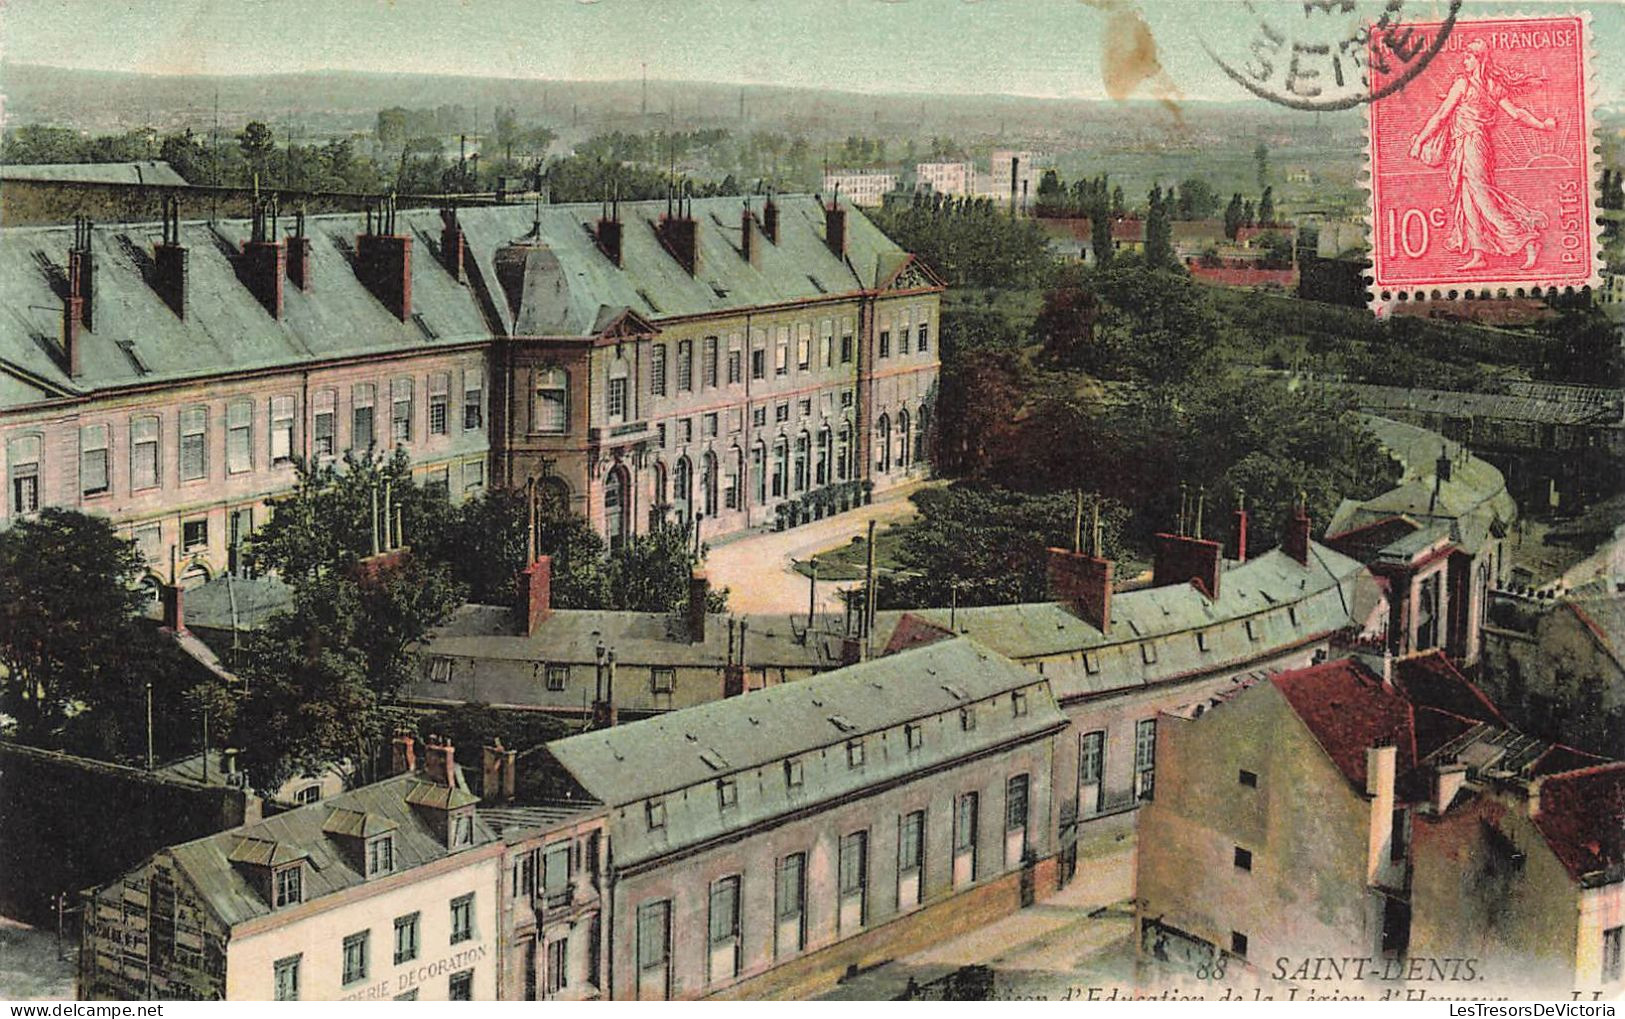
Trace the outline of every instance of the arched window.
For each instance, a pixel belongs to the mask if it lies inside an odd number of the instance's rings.
[[[752,450],[751,474],[754,487],[754,499],[757,505],[765,504],[767,499],[766,447],[764,441],[758,440]]]
[[[674,515],[679,526],[686,528],[690,520],[691,508],[692,474],[692,463],[685,454],[677,461],[673,474],[673,507]]]
[[[772,477],[772,495],[776,498],[783,498],[787,493],[787,479],[788,441],[784,436],[780,436],[774,446]]]
[[[183,589],[191,590],[201,586],[211,580],[211,574],[206,564],[194,561],[182,574],[180,578],[180,585]]]
[[[654,465],[654,501],[657,507],[664,507],[668,505],[669,495],[669,477],[667,468],[663,463],[657,462]]]
[[[570,511],[571,496],[568,484],[561,478],[554,476],[545,476],[539,480],[539,511],[542,516],[548,518],[561,518],[568,515]]]
[[[891,468],[891,438],[892,432],[890,417],[882,413],[877,423],[876,432],[877,457],[876,468],[878,472],[883,473],[889,472]]]
[[[836,477],[838,481],[846,481],[852,476],[852,448],[853,430],[850,422],[844,422],[840,430],[837,451],[836,466],[837,470]]]
[[[897,463],[900,468],[905,469],[910,465],[912,451],[909,412],[905,409],[901,409],[898,415],[898,431],[899,435]]]
[[[803,430],[797,437],[795,442],[794,469],[795,491],[805,491],[809,486],[809,457],[811,444],[809,434]]]
[[[928,434],[929,422],[929,408],[923,402],[918,409],[915,432],[915,447],[914,458],[916,462],[926,462],[929,458]]]
[[[815,474],[816,484],[821,486],[830,483],[830,468],[833,451],[833,434],[829,426],[825,425],[820,431],[818,436],[816,466]]]
[[[630,487],[625,466],[617,466],[610,471],[604,486],[604,509],[605,531],[612,548],[619,548],[626,542],[629,533],[630,511],[629,501]]]
[[[555,368],[539,371],[536,376],[535,399],[533,414],[533,427],[536,432],[547,434],[565,434],[568,429],[568,373],[561,369]]]
[[[714,453],[708,450],[702,460],[702,472],[701,481],[703,512],[706,518],[714,518],[718,510],[719,471],[717,458]]]
[[[740,492],[740,485],[743,472],[743,451],[735,444],[728,454],[724,488],[724,508],[731,510],[741,509]]]

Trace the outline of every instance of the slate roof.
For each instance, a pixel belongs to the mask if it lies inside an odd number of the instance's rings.
[[[1256,659],[1266,649],[1287,647],[1347,627],[1375,605],[1376,587],[1358,562],[1313,541],[1307,567],[1277,548],[1224,571],[1218,599],[1210,599],[1187,583],[1113,593],[1110,628],[1104,633],[1057,601],[959,608],[953,615],[957,631],[1012,659],[1028,659],[1087,654],[1086,667],[1052,674],[1055,696],[1063,701],[1127,689]],[[883,646],[906,615],[914,626],[926,624],[946,629],[951,615],[947,608],[877,613],[877,643]],[[1154,644],[1149,663],[1141,646]],[[1206,651],[1193,635],[1202,632]],[[1254,636],[1246,631],[1251,619]]]
[[[185,186],[189,183],[164,160],[145,160],[116,163],[11,164],[0,167],[0,180],[47,181],[108,184]]]
[[[1343,388],[1353,395],[1360,408],[1373,412],[1393,411],[1441,415],[1445,417],[1495,419],[1544,424],[1579,425],[1620,424],[1625,414],[1625,393],[1598,387],[1546,387],[1535,389],[1519,389],[1506,393],[1481,393],[1362,384],[1346,384]]]
[[[1613,596],[1574,599],[1564,603],[1563,608],[1572,613],[1603,650],[1621,667],[1625,668],[1625,630],[1625,597]]]
[[[1539,787],[1540,805],[1534,823],[1572,879],[1588,886],[1625,880],[1625,762],[1612,762],[1545,778]]]
[[[704,642],[690,643],[673,614],[602,610],[556,610],[527,637],[522,631],[517,614],[509,607],[470,604],[460,607],[446,623],[430,632],[417,650],[423,654],[480,660],[545,661],[556,663],[595,663],[598,642],[615,649],[618,662],[624,665],[726,665],[729,618],[747,621],[747,667],[782,666],[825,668],[839,658],[839,646],[829,647],[818,636],[803,642],[796,635],[805,631],[805,615],[782,614],[708,615]]]
[[[967,639],[957,639],[902,652],[810,678],[547,744],[548,754],[591,796],[611,806],[616,865],[631,866],[760,822],[1021,739],[1037,737],[1066,725],[1044,679]],[[900,727],[914,721],[922,726],[921,746],[910,752]],[[650,828],[646,803],[657,796],[665,815],[663,826]],[[801,785],[790,787],[783,762],[793,757],[800,763]],[[969,705],[978,713],[974,729],[962,730],[958,711]],[[737,802],[721,805],[718,784],[732,779]],[[850,765],[847,745],[862,741],[862,764]],[[1016,715],[1011,695],[1024,690],[1026,713]]]
[[[823,213],[813,195],[779,196],[779,243],[771,244],[758,231],[754,264],[740,257],[740,198],[695,199],[700,271],[692,278],[663,247],[653,231],[664,202],[622,202],[623,260],[619,268],[599,250],[587,228],[599,217],[599,204],[479,207],[458,211],[466,245],[464,283],[454,279],[437,258],[443,221],[437,208],[398,211],[396,231],[412,237],[412,318],[402,323],[359,281],[353,267],[355,240],[364,223],[358,214],[311,215],[305,223],[311,246],[311,290],[284,285],[284,319],[274,320],[236,276],[235,259],[251,230],[248,221],[182,222],[181,242],[189,250],[187,318],[179,320],[145,279],[162,229],[157,223],[97,227],[92,233],[93,327],[81,333],[81,376],[69,378],[60,351],[61,311],[72,226],[23,227],[0,229],[0,377],[12,377],[0,390],[1,408],[34,402],[41,392],[66,395],[266,368],[289,367],[354,355],[427,349],[509,333],[517,326],[549,335],[587,337],[627,309],[653,322],[781,303],[811,301],[882,285],[911,259],[855,209],[847,205],[847,255],[840,259],[825,246]],[[527,240],[517,317],[496,273],[498,251]]]
[[[228,927],[271,913],[272,909],[237,861],[309,859],[303,875],[304,902],[311,901],[366,882],[344,846],[330,834],[336,827],[343,831],[394,832],[395,874],[453,855],[420,814],[407,803],[418,787],[432,785],[422,773],[406,773],[250,824],[169,848],[168,852],[212,911]],[[497,837],[476,813],[474,847],[491,843]],[[459,769],[459,791],[468,795]]]

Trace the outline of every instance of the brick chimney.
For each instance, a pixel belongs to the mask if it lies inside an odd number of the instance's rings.
[[[185,320],[186,304],[188,250],[179,243],[178,198],[168,197],[164,200],[162,242],[154,246],[154,265],[152,283],[154,290],[179,319]]]
[[[1047,550],[1047,584],[1050,597],[1066,606],[1069,611],[1103,632],[1109,628],[1113,567],[1112,561],[1078,552],[1052,547]]]
[[[623,264],[623,230],[618,213],[618,196],[604,205],[594,231],[595,244],[601,252],[615,265],[620,268]]]
[[[504,748],[500,739],[495,739],[493,744],[482,747],[482,775],[481,796],[487,803],[510,802],[514,798],[515,788],[516,752]]]
[[[709,589],[708,575],[703,571],[696,569],[691,573],[687,602],[685,608],[685,628],[690,643],[704,643],[707,615],[706,606]]]
[[[280,242],[265,240],[252,240],[244,243],[237,267],[239,279],[274,319],[280,321],[283,315],[283,283],[287,268],[287,251]]]
[[[1247,552],[1248,515],[1243,505],[1238,507],[1234,512],[1234,518],[1232,536],[1231,558],[1238,563],[1246,562]]]
[[[519,607],[520,615],[525,627],[524,634],[531,637],[551,615],[550,593],[551,565],[549,556],[539,556],[520,572],[518,580]]]
[[[679,196],[676,203],[676,213],[669,212],[659,220],[656,229],[660,242],[691,277],[697,275],[699,257],[697,231],[698,225],[691,215],[691,199]],[[685,202],[690,204],[685,211]]]
[[[824,206],[826,244],[830,251],[839,258],[844,258],[846,251],[846,209],[841,206],[837,191],[828,205]]]
[[[70,267],[70,290],[68,295],[64,297],[62,317],[61,342],[65,367],[70,377],[77,378],[81,373],[81,346],[80,331],[84,313],[85,299],[72,293],[76,284],[74,275]]]
[[[763,232],[769,242],[777,245],[779,241],[779,211],[770,194],[763,208],[762,223]]]
[[[432,735],[426,740],[424,766],[427,779],[432,783],[450,788],[454,787],[456,771],[454,747],[449,739]]]
[[[86,217],[76,217],[74,246],[69,253],[69,296],[79,298],[81,302],[77,311],[79,324],[85,329],[94,329],[94,285],[91,240],[92,222]]]
[[[1310,519],[1301,500],[1293,509],[1284,529],[1282,540],[1282,549],[1292,558],[1302,565],[1308,566],[1310,538]]]
[[[462,282],[464,278],[465,237],[458,220],[455,208],[442,210],[443,227],[441,237],[441,260],[447,271],[455,280]]]
[[[406,321],[412,315],[412,292],[411,269],[412,237],[395,233],[395,207],[392,197],[376,210],[367,209],[367,232],[358,236],[356,244],[356,270],[358,277],[372,294],[399,320]],[[375,214],[377,218],[376,233],[374,220]]]
[[[1210,599],[1217,599],[1221,573],[1222,547],[1219,542],[1182,535],[1160,533],[1155,536],[1155,557],[1152,584],[1157,587],[1193,583]]]
[[[417,744],[415,739],[410,733],[398,732],[392,742],[392,753],[391,774],[396,775],[416,771],[417,767]]]
[[[305,212],[301,210],[296,213],[294,234],[287,239],[286,269],[288,278],[300,292],[308,292],[311,288],[311,241],[305,234]]]
[[[759,251],[755,241],[754,216],[747,202],[742,209],[741,216],[741,255],[745,262],[753,266],[757,265],[758,261]]]

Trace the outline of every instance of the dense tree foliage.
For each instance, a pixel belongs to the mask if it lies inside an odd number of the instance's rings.
[[[1031,220],[1011,216],[1006,208],[990,199],[955,199],[950,197],[916,195],[913,203],[888,207],[871,213],[871,219],[895,242],[924,259],[951,285],[986,287],[1027,287],[1045,279],[1053,266],[1044,232]]]

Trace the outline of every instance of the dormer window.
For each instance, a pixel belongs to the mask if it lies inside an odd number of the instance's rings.
[[[905,737],[908,750],[913,751],[920,749],[923,743],[923,731],[920,723],[910,723],[905,726]]]
[[[719,808],[728,809],[737,805],[737,783],[732,779],[721,779],[717,784]]]
[[[847,743],[847,752],[849,767],[855,768],[863,765],[865,760],[864,745],[861,740],[854,740]]]
[[[792,788],[798,788],[802,786],[803,780],[802,762],[798,759],[793,758],[786,761],[784,765],[787,787]]]
[[[452,816],[450,848],[461,848],[473,845],[474,839],[474,818],[471,811],[465,811]]]
[[[1021,690],[1012,691],[1012,708],[1014,717],[1023,717],[1027,715],[1028,708],[1026,691]]]
[[[651,831],[664,829],[666,821],[666,813],[663,798],[656,798],[646,801],[646,818],[648,827]]]
[[[976,727],[976,715],[974,706],[967,706],[960,709],[960,719],[962,731],[973,731]]]
[[[294,905],[302,902],[302,864],[296,864],[277,869],[274,875],[274,904],[276,908]]]
[[[371,877],[392,872],[394,867],[393,837],[387,835],[370,840],[367,847],[367,876]]]

